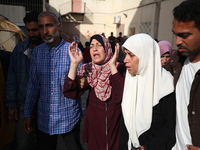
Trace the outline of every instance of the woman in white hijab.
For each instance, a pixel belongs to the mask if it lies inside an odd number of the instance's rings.
[[[120,137],[120,141],[119,150],[126,149],[130,150],[135,148],[141,150],[170,150],[175,143],[175,99],[173,83],[173,78],[170,73],[161,67],[160,56],[160,52],[158,44],[147,34],[136,34],[127,39],[127,40],[123,45],[123,50],[126,56],[124,60],[127,70],[125,80],[124,93],[123,91],[122,109],[124,121],[123,127],[124,123],[128,133],[127,141],[125,137]],[[124,133],[124,130],[119,131]]]

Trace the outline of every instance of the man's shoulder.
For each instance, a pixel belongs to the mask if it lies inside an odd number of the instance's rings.
[[[72,44],[68,42],[63,40],[60,44],[58,48],[59,49],[61,49],[60,53],[61,52],[66,53],[67,52],[68,54],[68,47]],[[78,47],[78,49],[79,49],[79,48]]]
[[[13,50],[13,52],[16,52],[19,51],[17,52],[21,51],[21,52],[25,51],[28,47],[30,43],[30,40],[24,40],[26,41],[22,41],[16,44]]]
[[[29,45],[30,41],[31,40],[26,40],[22,41],[18,43],[17,43],[15,47],[21,47],[25,45]]]
[[[30,42],[30,40],[28,39],[23,41],[22,41],[17,44],[25,44]]]
[[[37,48],[40,47],[38,48],[44,47],[48,46],[47,45],[45,42],[35,47],[36,48]]]
[[[68,41],[63,41],[63,45],[66,46],[68,46],[72,43],[66,42]]]
[[[167,71],[172,71],[172,69],[177,67],[177,66],[181,67],[179,66],[183,66],[184,62],[187,57],[182,55],[181,54],[180,52],[176,51],[175,51],[171,57],[169,61],[165,67],[165,69],[169,70]]]
[[[62,39],[58,45],[56,46],[55,47],[59,49],[60,48],[67,47],[68,48],[71,43],[68,42],[63,39]]]
[[[48,48],[47,44],[45,43],[43,43],[34,48],[34,52],[36,49],[36,51],[46,49],[44,48]]]
[[[183,63],[187,57],[182,55],[181,54],[179,51],[175,51],[171,57],[172,62],[176,61],[175,62]]]
[[[113,36],[109,36],[108,39],[115,39],[117,38]]]

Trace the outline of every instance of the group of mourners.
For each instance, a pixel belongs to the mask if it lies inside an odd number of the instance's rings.
[[[158,149],[161,147],[165,147],[172,148],[175,142],[175,103],[175,98],[172,74],[161,67],[160,52],[160,48],[156,41],[148,35],[143,33],[134,35],[128,38],[122,46],[125,55],[124,63],[118,63],[117,59],[119,51],[119,45],[116,45],[114,56],[112,53],[111,45],[105,37],[101,35],[95,35],[91,37],[90,44],[90,51],[92,62],[83,65],[77,75],[76,73],[79,65],[83,58],[82,54],[78,50],[74,42],[68,49],[71,62],[70,70],[64,85],[64,95],[69,98],[76,99],[86,90],[90,89],[84,125],[84,129],[83,142],[88,142],[88,149],[92,150],[101,149],[130,149],[142,147],[146,147],[148,149]],[[82,78],[86,78],[88,85],[78,81],[78,79]]]

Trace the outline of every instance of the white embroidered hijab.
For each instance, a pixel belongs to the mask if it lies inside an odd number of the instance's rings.
[[[171,74],[163,68],[161,66],[160,54],[160,50],[158,45],[149,35],[145,34],[137,34],[128,38],[122,46],[131,52],[139,58],[138,72],[135,76],[131,75],[128,71],[126,73],[122,104],[122,110],[125,124],[129,134],[129,139],[128,144],[129,150],[131,149],[131,142],[135,148],[140,147],[140,144],[138,139],[140,135],[149,129],[151,124],[152,118],[152,107],[159,103],[159,100],[163,97],[173,92],[174,90],[173,82],[173,78]]]

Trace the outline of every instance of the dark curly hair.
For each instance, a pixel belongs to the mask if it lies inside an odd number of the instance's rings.
[[[186,22],[190,21],[194,21],[195,25],[195,27],[197,27],[200,31],[200,0],[187,0],[183,2],[174,8],[173,11],[174,18],[178,20],[179,21]]]
[[[32,11],[28,13],[27,13],[25,17],[24,16],[23,20],[25,24],[27,23],[34,22],[38,22],[38,17],[40,13],[41,12],[36,11]]]

